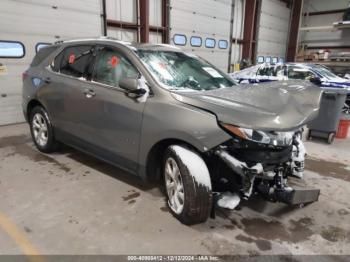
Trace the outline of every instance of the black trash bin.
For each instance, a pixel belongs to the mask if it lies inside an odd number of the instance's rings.
[[[345,102],[348,91],[344,89],[338,88],[324,88],[324,92],[323,92],[318,116],[313,120],[307,124],[309,131],[307,139],[312,139],[312,137],[325,138],[330,145],[333,141],[337,131],[341,113]]]

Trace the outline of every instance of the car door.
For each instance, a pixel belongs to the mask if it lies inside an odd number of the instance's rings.
[[[85,121],[86,101],[86,90],[89,90],[91,75],[91,65],[94,58],[94,45],[78,45],[66,47],[54,60],[50,67],[52,72],[45,77],[46,84],[50,87],[45,89],[45,94],[42,95],[47,99],[48,110],[53,120],[53,122],[59,136],[64,136],[65,140],[69,139],[68,142],[77,141],[72,138],[80,138],[85,136],[81,128],[81,122]]]
[[[93,76],[88,88],[94,96],[86,96],[84,99],[84,112],[81,112],[84,116],[80,124],[81,131],[84,135],[83,137],[91,147],[95,154],[128,170],[137,172],[137,162],[143,111],[145,106],[145,102],[139,102],[134,98],[129,96],[127,91],[119,86],[119,82],[124,78],[130,78],[139,79],[141,75],[135,66],[131,63],[126,54],[119,49],[113,46],[98,46],[96,59],[95,59]]]

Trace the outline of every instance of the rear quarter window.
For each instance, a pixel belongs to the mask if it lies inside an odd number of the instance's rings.
[[[35,49],[36,53],[40,51],[39,50],[43,48],[52,45],[50,43],[46,43],[40,42],[36,44]]]
[[[48,46],[40,48],[40,49],[35,56],[31,64],[31,66],[36,66],[40,64],[52,53],[59,47],[57,46]]]

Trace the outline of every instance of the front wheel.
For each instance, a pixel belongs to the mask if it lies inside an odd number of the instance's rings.
[[[177,145],[174,145],[169,147],[166,151],[163,164],[165,186],[167,195],[168,205],[174,216],[183,223],[189,225],[205,222],[209,216],[212,206],[212,194],[210,177],[208,169],[205,163],[199,154],[185,147]]]

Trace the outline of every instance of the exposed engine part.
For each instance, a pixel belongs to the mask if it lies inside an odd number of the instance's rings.
[[[250,168],[248,167],[246,163],[241,161],[237,159],[231,155],[226,151],[222,149],[221,150],[217,150],[215,153],[230,167],[238,174],[242,176],[247,176],[245,175],[250,174],[255,175],[263,173],[263,167],[261,163],[257,163],[257,164]]]
[[[258,163],[252,167],[248,167],[246,163],[241,161],[237,159],[231,155],[226,151],[222,149],[220,149],[215,152],[234,172],[238,174],[242,177],[243,185],[242,191],[243,195],[246,199],[250,197],[253,191],[255,176],[259,174],[263,174],[263,167],[261,163]]]
[[[292,175],[299,178],[302,178],[303,176],[306,151],[303,143],[301,139],[301,134],[299,131],[295,136],[295,137],[293,141],[292,160],[291,166],[292,170]]]
[[[271,161],[267,158],[257,158],[265,161],[256,163],[249,157],[246,163],[242,160],[247,156],[240,154],[240,147],[235,144],[226,144],[218,148],[215,153],[233,172],[241,177],[241,183],[236,190],[240,190],[242,199],[248,199],[255,190],[261,193],[272,201],[278,201],[292,204],[299,203],[305,203],[308,201],[316,201],[318,197],[318,191],[307,189],[296,190],[288,185],[288,176],[294,176],[298,178],[303,178],[305,156],[306,153],[304,145],[301,139],[302,131],[299,131],[294,134],[292,143],[285,149],[290,149],[289,151],[279,147],[273,148],[266,148],[266,157],[271,156]],[[306,194],[305,198],[301,194]],[[275,161],[279,159],[279,163]],[[275,155],[280,153],[282,155]]]

